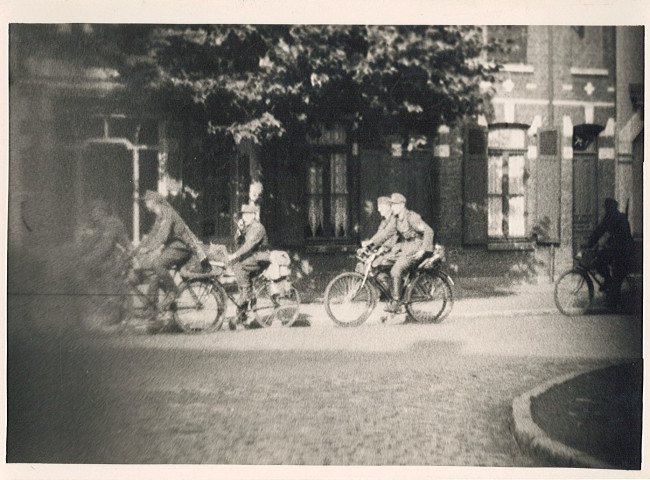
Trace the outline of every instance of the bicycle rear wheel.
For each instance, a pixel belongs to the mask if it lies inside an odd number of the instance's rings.
[[[642,284],[640,279],[627,275],[622,282],[620,287],[618,311],[625,314],[633,314],[642,312],[643,294]]]
[[[409,286],[406,293],[406,309],[410,316],[416,321],[420,323],[439,323],[443,319],[447,304],[452,298],[452,291],[447,279],[435,272],[430,272],[426,271],[419,274]]]
[[[364,278],[361,274],[352,272],[347,272],[339,275],[332,280],[328,285],[325,292],[324,299],[325,307],[329,317],[338,325],[343,326],[357,326],[366,321],[375,307],[377,302],[377,294],[367,281],[364,284]]]
[[[594,292],[593,284],[586,274],[578,270],[569,270],[560,276],[555,284],[554,291],[554,298],[556,306],[561,313],[567,316],[580,316],[587,312],[593,302]]]
[[[256,316],[257,323],[262,327],[283,326],[288,327],[292,326],[299,317],[300,299],[299,291],[292,285],[282,292],[280,288],[276,290],[269,281],[260,286],[256,291],[256,298],[253,310]]]
[[[186,333],[205,333],[218,330],[222,325],[224,320],[226,307],[226,294],[220,285],[202,279],[200,280],[187,280],[182,286],[175,300],[175,320],[178,326]]]

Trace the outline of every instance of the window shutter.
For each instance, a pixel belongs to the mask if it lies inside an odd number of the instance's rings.
[[[561,190],[560,189],[561,163],[559,142],[561,133],[556,129],[540,130],[539,137],[539,144],[536,177],[536,212],[533,233],[537,235],[537,242],[542,243],[559,243],[560,235]]]
[[[465,244],[485,244],[487,240],[487,163],[488,159],[487,146],[487,130],[479,126],[470,126],[466,132],[464,153],[463,188],[463,240]]]

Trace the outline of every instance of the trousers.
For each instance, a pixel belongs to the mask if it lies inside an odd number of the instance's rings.
[[[394,300],[399,301],[401,297],[402,281],[401,281],[404,274],[409,268],[418,263],[419,259],[415,257],[416,252],[421,248],[422,242],[418,239],[399,243],[394,247],[392,251],[382,256],[375,260],[374,266],[383,269],[390,266],[390,274],[392,281],[392,296]]]
[[[616,248],[605,248],[599,252],[594,265],[596,271],[604,277],[605,281],[605,288],[609,291],[613,298],[617,297],[624,279],[631,269],[630,265],[631,259]],[[610,265],[611,267],[611,276],[610,273]]]
[[[415,258],[415,254],[421,247],[421,241],[410,241],[408,242],[404,242],[399,252],[395,258],[395,262],[391,269],[391,277],[395,283],[395,280],[400,281],[405,271],[410,267],[416,264],[419,260]]]
[[[264,270],[268,265],[270,261],[270,253],[267,251],[258,251],[232,265],[232,269],[239,289],[239,298],[238,302],[240,306],[250,299],[252,288],[252,277]]]
[[[163,249],[159,256],[152,261],[152,267],[163,289],[167,292],[173,291],[176,287],[173,279],[169,272],[172,267],[180,268],[191,258],[192,254],[191,252],[186,250],[167,247]]]

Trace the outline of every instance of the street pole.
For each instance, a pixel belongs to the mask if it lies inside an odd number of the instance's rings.
[[[139,197],[139,149],[137,148],[132,149],[133,155],[133,243],[137,246],[140,240],[140,228],[139,230],[140,222]]]

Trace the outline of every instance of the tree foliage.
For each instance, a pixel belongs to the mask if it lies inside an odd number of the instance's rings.
[[[464,116],[485,112],[489,105],[481,86],[495,71],[495,66],[483,61],[487,47],[481,28],[473,26],[383,26],[327,25],[92,25],[93,35],[76,35],[74,41],[88,43],[80,49],[115,66],[127,88],[123,93],[131,107],[156,107],[176,115],[186,115],[205,124],[207,132],[229,136],[237,143],[246,138],[259,142],[282,135],[290,129],[314,132],[317,125],[343,119],[354,121],[364,131],[382,129],[407,134],[435,134],[440,124],[452,124]],[[52,48],[64,49],[70,47],[55,41]]]

